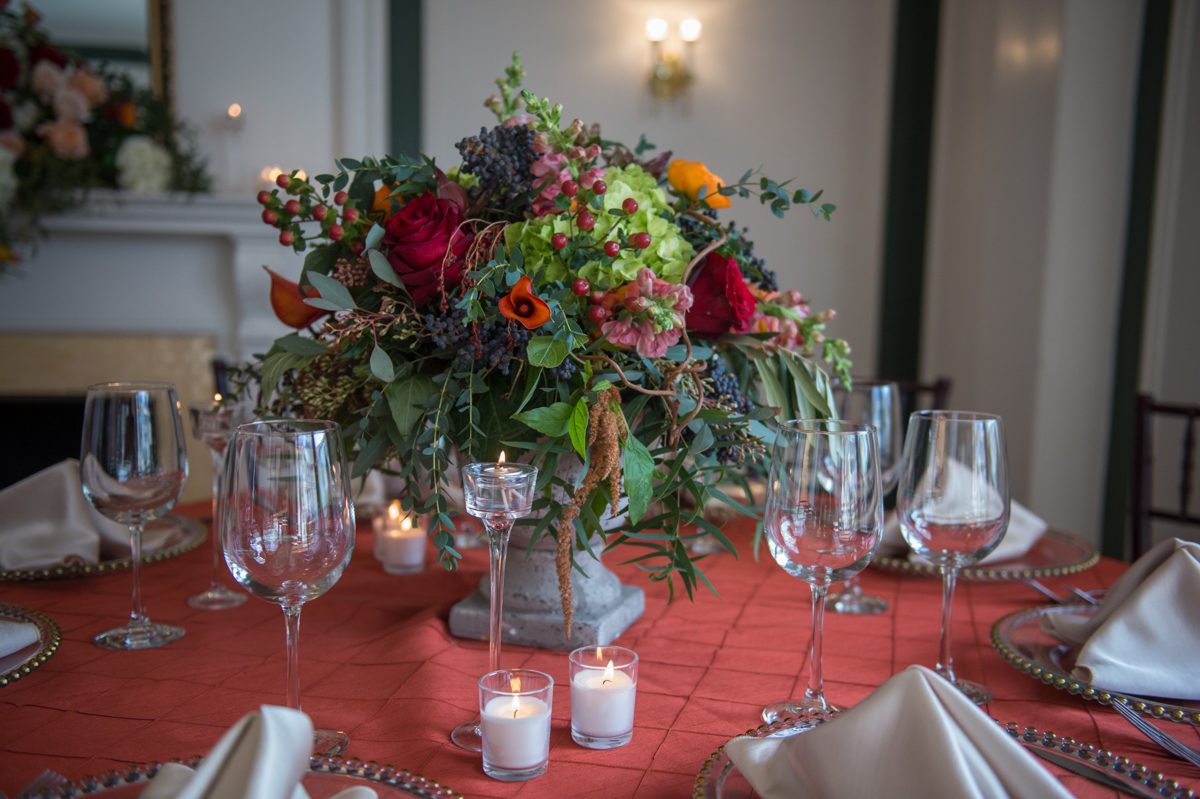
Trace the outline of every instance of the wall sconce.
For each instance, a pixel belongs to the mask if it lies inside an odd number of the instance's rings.
[[[678,35],[683,44],[683,54],[676,50],[667,48],[666,43],[669,27],[667,20],[660,18],[650,18],[645,23],[645,35],[651,46],[653,65],[650,78],[651,89],[656,99],[666,101],[673,99],[687,89],[693,79],[689,66],[693,60],[693,46],[701,36],[702,25],[698,19],[690,17],[682,20],[678,28]]]

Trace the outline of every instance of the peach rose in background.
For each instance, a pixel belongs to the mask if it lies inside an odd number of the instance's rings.
[[[86,69],[76,69],[68,81],[68,86],[81,94],[93,108],[108,100],[108,89],[103,80]]]
[[[26,145],[24,139],[19,132],[13,129],[0,131],[0,148],[11,152],[14,156],[19,157],[24,151]]]
[[[65,78],[63,70],[51,61],[44,60],[38,62],[33,69],[31,76],[31,84],[34,91],[44,99],[52,98],[64,82]]]
[[[704,163],[682,159],[673,159],[668,166],[668,179],[671,186],[694,201],[698,200],[701,188],[704,188],[704,203],[711,208],[729,208],[731,204],[729,197],[718,193],[725,181],[710,171]]]
[[[51,148],[55,155],[61,158],[75,160],[86,158],[90,152],[90,148],[86,131],[83,126],[76,122],[68,120],[58,120],[52,123],[44,123],[37,128],[37,133],[49,142]]]
[[[88,100],[82,93],[65,85],[57,90],[54,95],[53,105],[57,118],[62,121],[81,122],[87,117],[89,110]]]

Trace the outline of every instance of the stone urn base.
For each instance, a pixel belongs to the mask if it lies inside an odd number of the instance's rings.
[[[625,585],[600,562],[601,541],[596,537],[591,543],[592,558],[585,552],[576,552],[576,561],[588,576],[572,572],[574,619],[571,637],[566,639],[555,565],[555,540],[548,534],[530,550],[528,530],[513,532],[507,560],[503,609],[503,643],[564,650],[595,644],[608,645],[641,616],[644,610],[644,591],[640,588]],[[477,590],[452,607],[449,620],[450,633],[457,637],[487,640],[489,623],[489,578],[485,574]]]

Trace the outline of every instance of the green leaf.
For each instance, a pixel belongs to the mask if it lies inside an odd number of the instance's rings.
[[[560,365],[570,352],[570,345],[565,341],[546,336],[539,336],[531,339],[527,345],[527,354],[529,362],[533,365],[545,368],[554,368]]]
[[[433,381],[425,375],[415,374],[401,380],[390,383],[384,391],[394,423],[401,435],[407,436],[423,413],[423,407],[426,400],[436,390]]]
[[[386,431],[380,429],[366,444],[361,447],[352,467],[351,478],[363,477],[385,453],[388,449],[389,441]]]
[[[316,340],[293,333],[276,340],[275,345],[286,351],[297,355],[312,356],[319,355],[325,351],[325,345]]]
[[[372,271],[381,280],[394,286],[403,288],[404,285],[385,255],[381,252],[377,250],[369,250],[368,257]]]
[[[529,427],[547,436],[554,437],[560,437],[568,432],[568,428],[573,410],[572,406],[564,402],[556,402],[549,406],[537,408],[515,415],[513,418],[525,424]]]
[[[386,352],[376,343],[370,357],[370,367],[372,374],[382,382],[389,383],[395,379],[395,370],[391,359]]]
[[[336,306],[331,310],[353,309],[357,307],[349,291],[339,282],[325,275],[314,273],[308,275],[309,281],[318,291],[321,299]],[[313,302],[308,302],[315,307],[324,307]]]
[[[364,240],[364,247],[368,250],[374,250],[375,246],[382,240],[385,234],[385,229],[381,225],[375,224],[368,230]]]
[[[823,373],[816,375],[812,371],[820,372],[818,368],[810,362],[795,354],[781,351],[780,356],[792,378],[793,384],[797,391],[798,407],[802,408],[803,415],[807,417],[830,418],[832,413],[823,391],[818,384],[826,382]]]
[[[272,354],[263,360],[261,374],[261,401],[265,405],[284,374],[293,369],[305,366],[312,360],[312,356],[301,355],[289,352],[283,351]]]
[[[312,249],[305,258],[302,273],[302,282],[311,282],[308,275],[313,274],[326,275],[332,268],[337,259],[338,251],[334,246],[323,246]]]
[[[628,498],[628,511],[630,522],[636,524],[644,515],[650,503],[654,470],[654,462],[651,453],[631,432],[627,437],[623,463],[625,492]]]
[[[572,410],[568,425],[568,432],[572,443],[579,456],[586,460],[586,438],[589,415],[586,398],[581,397],[577,402]]]
[[[766,401],[768,405],[776,409],[776,418],[780,421],[785,421],[794,418],[792,405],[791,392],[785,390],[778,368],[778,362],[771,358],[763,358],[752,361],[761,379]]]

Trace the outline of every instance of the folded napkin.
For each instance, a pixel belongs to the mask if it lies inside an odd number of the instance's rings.
[[[38,629],[34,624],[16,622],[0,621],[0,658],[6,657],[22,650],[38,642],[40,638]]]
[[[68,459],[45,469],[7,488],[0,492],[0,570],[52,567],[74,558],[95,564],[102,560],[129,556],[130,550],[128,528],[103,516],[91,506],[82,493],[78,460]],[[171,529],[146,529],[143,538],[143,548],[148,552],[160,547],[171,533]]]
[[[1200,687],[1196,664],[1200,662],[1200,629],[1195,620],[1196,609],[1200,607],[1200,544],[1173,539],[1159,543],[1135,562],[1109,589],[1093,614],[1056,614],[1043,619],[1043,629],[1063,642],[1080,647],[1073,675],[1101,689],[1184,699],[1200,699]]]
[[[857,706],[807,732],[781,739],[737,737],[724,747],[736,766],[764,799],[886,796],[892,799],[939,797],[1071,797],[1070,793],[1022,747],[948,682],[926,667],[912,666],[891,678]]]
[[[977,563],[988,564],[1018,558],[1027,553],[1047,531],[1048,525],[1045,521],[1014,499],[1011,504],[1009,525],[1003,538],[994,550]],[[893,553],[903,553],[908,547],[902,536],[898,514],[892,512],[885,520],[881,551]]]
[[[179,764],[165,764],[141,794],[141,799],[199,799],[203,797],[219,797],[231,799],[305,799],[308,795],[299,783],[307,773],[312,744],[313,728],[309,717],[300,711],[282,707],[262,706],[260,710],[243,717],[224,735],[195,771]],[[368,788],[356,786],[336,794],[336,799],[375,799],[376,793]]]

